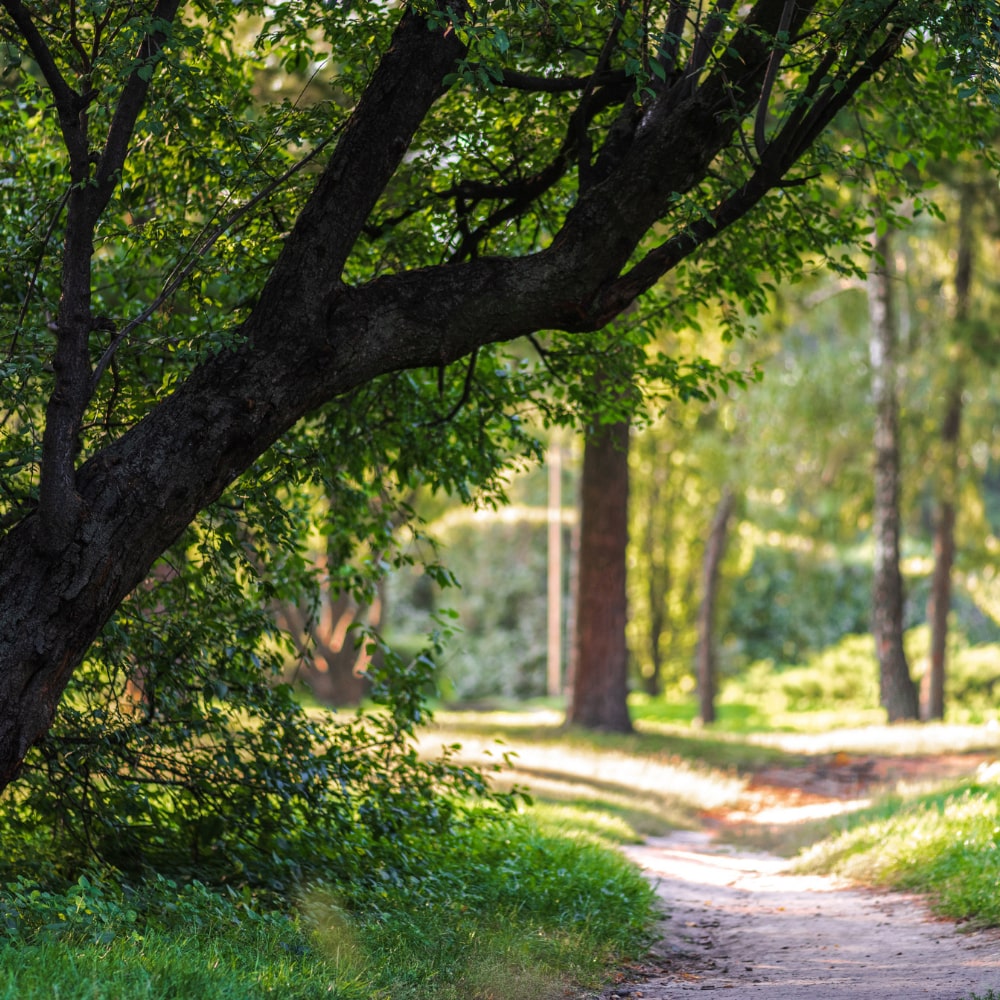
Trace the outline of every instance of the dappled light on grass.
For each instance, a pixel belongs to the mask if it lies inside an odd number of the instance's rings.
[[[1000,724],[992,722],[983,725],[963,725],[940,723],[899,723],[891,725],[874,724],[857,727],[832,728],[815,732],[751,734],[745,737],[750,741],[763,745],[776,747],[791,753],[828,753],[840,751],[894,755],[918,755],[960,753],[978,750],[994,750],[1000,753]]]
[[[854,818],[847,830],[837,837],[822,842],[804,856],[800,866],[803,870],[835,872],[865,882],[930,892],[934,909],[945,916],[989,926],[1000,925],[1000,767],[995,763],[981,768],[975,777],[950,788],[903,799],[889,800]]]
[[[465,717],[441,713],[439,725],[421,734],[421,748],[428,753],[435,753],[442,743],[461,742],[460,760],[478,765],[510,754],[511,767],[497,772],[492,781],[500,787],[523,786],[538,800],[588,814],[600,810],[621,818],[639,836],[660,834],[672,828],[696,826],[698,812],[736,802],[745,784],[741,777],[674,756],[638,753],[581,745],[582,739],[552,740],[556,727],[537,726],[525,733],[510,730],[511,714],[475,719],[476,733],[466,732]]]

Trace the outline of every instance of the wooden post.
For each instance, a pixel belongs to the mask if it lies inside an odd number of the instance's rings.
[[[561,484],[562,474],[561,446],[555,442],[550,445],[548,453],[548,556],[547,579],[547,692],[549,696],[558,696],[563,691],[562,657],[562,496]]]

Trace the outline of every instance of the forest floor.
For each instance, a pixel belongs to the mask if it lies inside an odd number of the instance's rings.
[[[996,753],[956,753],[907,757],[833,753],[812,757],[808,767],[766,768],[755,775],[737,802],[704,812],[702,830],[673,832],[624,849],[653,879],[664,906],[662,937],[648,961],[621,972],[616,983],[601,994],[602,1000],[662,1000],[692,991],[724,990],[731,1000],[796,1000],[807,997],[822,1000],[895,1000],[912,997],[965,1000],[973,996],[1000,998],[1000,930],[965,932],[953,923],[932,916],[917,896],[853,887],[833,877],[790,874],[788,861],[758,848],[790,827],[863,806],[868,797],[901,781],[915,782],[969,774]]]

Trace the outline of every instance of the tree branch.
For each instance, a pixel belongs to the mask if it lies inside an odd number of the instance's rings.
[[[146,100],[157,58],[167,37],[166,33],[161,27],[145,36],[136,58],[138,64],[125,82],[96,171],[95,180],[101,195],[98,211],[102,211],[110,197],[126,158],[137,120]],[[181,0],[158,0],[151,17],[151,21],[170,23],[174,22]]]
[[[704,29],[697,31],[690,58],[685,68],[685,73],[693,82],[705,67],[711,54],[714,45],[727,21],[729,13],[735,0],[720,0],[706,21]]]
[[[133,331],[143,324],[164,304],[193,272],[200,261],[216,242],[239,221],[309,163],[336,137],[334,133],[322,141],[307,154],[245,203],[234,211],[216,226],[201,235],[189,252],[187,262],[178,264],[170,274],[161,291],[151,303],[118,331],[94,367],[91,379],[91,392],[95,391],[106,369],[121,345]]]
[[[408,10],[402,16],[390,45],[342,133],[328,165],[298,219],[262,293],[261,300],[285,313],[298,311],[305,302],[315,311],[322,311],[339,287],[342,269],[373,208],[403,158],[415,132],[433,104],[446,90],[443,79],[467,49],[454,31],[429,30],[424,18]],[[465,0],[453,0],[458,13],[466,11]]]
[[[465,198],[476,200],[510,198],[508,202],[495,210],[472,232],[465,231],[460,245],[450,257],[450,262],[454,263],[473,256],[482,240],[497,226],[520,216],[543,194],[554,186],[566,173],[570,166],[570,158],[582,130],[601,111],[627,96],[629,86],[623,75],[621,83],[601,88],[587,100],[583,100],[571,116],[563,143],[553,160],[530,177],[504,183],[491,183],[472,181],[463,181],[444,192],[444,197]]]
[[[758,106],[755,122],[754,141],[757,154],[762,157],[766,148],[765,126],[768,107],[772,90],[777,77],[778,70],[788,42],[787,36],[790,25],[795,0],[786,0],[775,38],[775,44],[770,56]],[[786,38],[779,38],[783,34]]]
[[[438,426],[450,422],[466,404],[470,398],[478,355],[478,347],[469,356],[468,365],[463,385],[463,390],[459,399],[446,414],[430,422],[427,426]]]
[[[670,0],[670,7],[662,36],[661,49],[661,55],[665,72],[668,76],[677,69],[678,56],[690,7],[690,0]]]
[[[599,298],[598,315],[615,315],[698,247],[745,215],[771,190],[781,184],[784,176],[814,139],[850,101],[853,97],[897,52],[905,35],[905,28],[898,28],[844,81],[836,81],[815,99],[801,115],[787,122],[769,144],[764,158],[744,185],[722,200],[710,214],[697,220],[683,231],[651,251],[634,267],[608,286]],[[811,80],[826,78],[829,57],[825,55]]]
[[[90,100],[89,95],[80,95],[68,82],[59,69],[49,47],[28,10],[20,0],[0,0],[31,52],[53,97],[57,110],[62,136],[70,158],[71,177],[76,184],[85,180],[88,170],[86,129],[81,127],[80,117]]]
[[[522,91],[541,93],[563,93],[583,90],[589,86],[600,86],[622,84],[626,79],[625,72],[618,70],[600,72],[583,77],[551,77],[537,76],[518,72],[513,70],[506,69],[502,71],[499,86]]]
[[[29,48],[57,104],[68,108],[79,96],[60,73],[49,48],[28,11],[20,0],[0,0]]]

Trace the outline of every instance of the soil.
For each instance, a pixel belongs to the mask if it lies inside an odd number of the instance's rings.
[[[995,754],[954,754],[930,757],[878,757],[837,753],[817,758],[806,767],[767,770],[756,775],[736,808],[706,814],[703,831],[674,833],[625,850],[653,879],[664,905],[661,940],[647,962],[621,971],[615,984],[600,995],[603,999],[663,1000],[686,992],[724,990],[729,1000],[797,1000],[808,997],[823,1000],[895,1000],[912,997],[961,1000],[993,993],[1000,1000],[1000,930],[968,931],[932,916],[918,896],[856,888],[830,877],[789,874],[789,862],[774,855],[739,849],[724,843],[720,834],[749,827],[759,830],[857,807],[872,791],[903,781],[919,781],[970,773]]]

